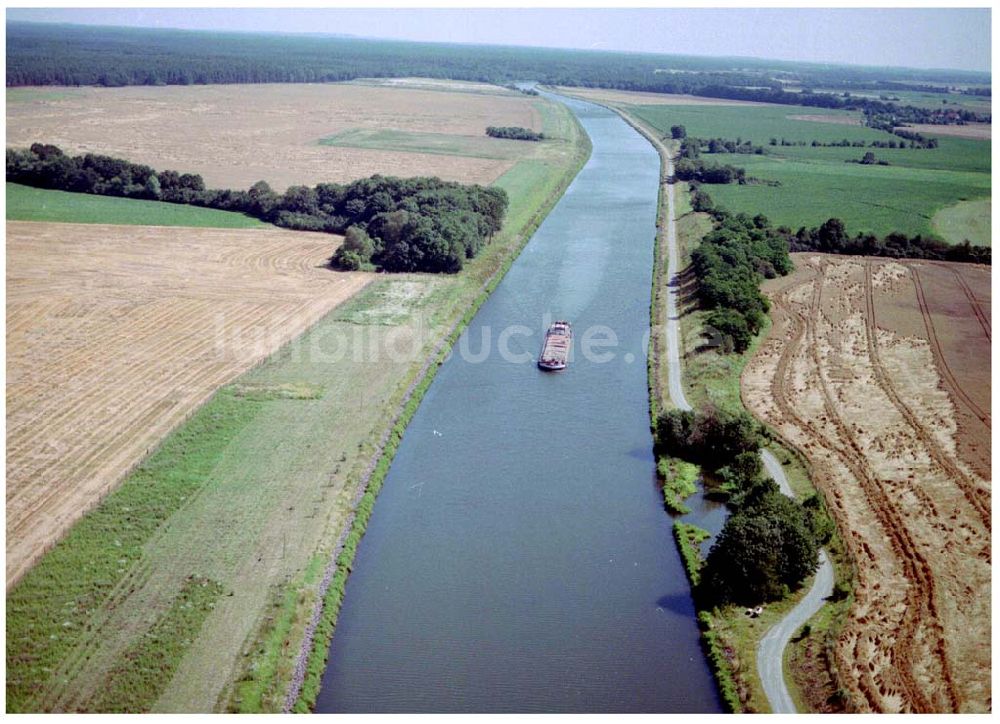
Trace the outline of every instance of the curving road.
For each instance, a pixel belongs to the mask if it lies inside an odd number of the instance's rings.
[[[826,598],[832,594],[834,582],[833,567],[823,549],[819,553],[819,564],[812,587],[801,601],[782,619],[769,630],[759,643],[757,657],[758,672],[773,713],[796,713],[796,708],[784,680],[783,663],[784,651],[793,634],[821,609]],[[769,450],[762,449],[760,453],[766,470],[778,485],[782,493],[790,497],[794,496],[780,463]]]
[[[812,587],[803,599],[781,620],[768,631],[759,643],[757,659],[758,672],[772,711],[776,713],[797,713],[796,708],[784,679],[783,662],[784,651],[793,634],[824,605],[824,600],[832,594],[834,581],[833,568],[824,550],[819,552],[819,564]],[[667,183],[667,248],[668,252],[666,341],[669,374],[668,389],[671,402],[680,410],[692,410],[682,388],[679,347],[678,300],[679,292],[677,276],[679,261],[675,219],[675,183]],[[782,493],[790,497],[794,495],[780,463],[769,450],[762,449],[760,453],[766,471],[778,485]],[[663,144],[651,137],[656,146],[664,150],[667,177],[672,178],[674,174],[672,159]]]

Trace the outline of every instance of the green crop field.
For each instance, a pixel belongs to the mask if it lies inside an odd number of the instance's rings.
[[[489,138],[485,134],[481,137],[464,135],[408,132],[390,129],[371,129],[359,128],[347,130],[320,140],[320,145],[337,146],[431,154],[505,160],[518,158],[524,155],[526,142],[514,140]]]
[[[672,125],[685,125],[689,136],[748,139],[765,147],[765,155],[727,154],[704,155],[705,160],[745,167],[749,176],[780,182],[780,186],[758,185],[711,185],[705,187],[715,202],[735,212],[762,213],[778,224],[793,228],[817,226],[832,217],[843,219],[850,233],[869,231],[882,235],[892,232],[939,235],[956,244],[969,236],[967,230],[975,227],[978,240],[989,236],[989,219],[980,215],[969,218],[969,209],[983,210],[981,204],[965,208],[963,223],[931,223],[938,212],[961,202],[988,199],[991,192],[990,142],[940,136],[937,149],[893,149],[846,147],[770,146],[770,139],[811,142],[901,140],[887,133],[856,125],[795,119],[791,116],[820,116],[858,120],[858,113],[791,106],[638,106],[631,110],[666,135]],[[846,162],[859,159],[868,149],[890,166],[866,166]]]
[[[270,226],[251,217],[238,213],[178,204],[41,189],[12,183],[6,183],[6,216],[8,220],[104,224],[230,228],[260,228]]]
[[[932,223],[936,231],[945,238],[955,238],[968,239],[974,244],[991,246],[990,222],[991,216],[991,200],[987,198],[974,201],[964,201],[953,206],[942,209],[932,218]]]
[[[991,101],[989,97],[977,96],[955,93],[932,93],[915,90],[873,90],[851,91],[851,96],[878,99],[884,98],[897,99],[891,102],[933,109],[942,108],[955,108],[987,113],[991,112]],[[840,94],[843,90],[816,88],[816,92],[824,92]]]

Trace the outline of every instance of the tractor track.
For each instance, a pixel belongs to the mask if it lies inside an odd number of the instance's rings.
[[[938,363],[944,381],[951,390],[978,419],[989,429],[991,429],[991,416],[978,405],[968,396],[955,377],[948,363],[937,336],[936,331],[919,273],[918,267],[914,265],[907,265],[915,288],[919,307],[923,318],[933,354],[935,359]]]
[[[991,324],[983,310],[981,304],[968,284],[960,271],[949,265],[932,262],[936,266],[946,269],[954,275],[958,283],[969,302],[970,306],[980,325],[987,339],[991,341]]]
[[[965,498],[974,509],[988,530],[991,530],[991,506],[990,495],[984,491],[952,461],[931,434],[897,392],[882,362],[878,347],[877,324],[872,277],[874,262],[868,258],[864,264],[865,321],[867,342],[869,357],[876,382],[910,426],[927,451],[932,460],[949,476],[961,490]]]
[[[783,313],[793,325],[792,337],[782,352],[772,384],[773,397],[781,412],[839,457],[860,483],[866,498],[897,553],[908,585],[905,596],[905,608],[891,652],[894,668],[891,674],[905,695],[906,703],[916,712],[937,711],[924,694],[923,687],[915,680],[913,654],[918,628],[923,621],[936,641],[931,647],[940,661],[945,687],[945,694],[952,710],[957,710],[958,704],[954,685],[945,653],[945,645],[936,605],[934,580],[928,564],[908,532],[899,513],[893,506],[880,482],[870,469],[854,436],[837,413],[833,397],[821,366],[814,326],[809,324],[809,318],[819,318],[825,263],[812,278],[813,290],[807,314],[794,309],[786,299],[789,289],[775,297],[775,308]],[[833,441],[813,424],[796,413],[784,390],[789,374],[790,364],[807,336],[811,349],[810,354],[820,385],[826,414],[835,428],[840,442]],[[862,694],[875,711],[881,710],[884,693],[870,674],[865,674],[858,683]]]

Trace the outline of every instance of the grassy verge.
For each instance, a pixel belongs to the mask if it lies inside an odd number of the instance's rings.
[[[371,515],[375,501],[407,425],[452,344],[502,278],[518,254],[590,156],[589,138],[567,110],[544,112],[544,132],[553,144],[572,144],[568,164],[555,165],[546,156],[523,160],[496,182],[508,191],[511,201],[504,232],[482,258],[467,266],[461,283],[440,286],[428,304],[432,321],[451,320],[450,331],[422,370],[403,381],[408,390],[403,396],[398,416],[393,420],[389,434],[378,450],[369,475],[358,483],[364,491],[346,534],[334,549],[322,580],[328,584],[324,592],[316,588],[309,607],[302,604],[309,596],[287,594],[272,626],[264,626],[258,633],[257,654],[239,685],[229,708],[245,712],[275,710],[280,704],[277,694],[293,681],[294,671],[286,667],[282,673],[281,660],[287,661],[288,640],[302,640],[308,626],[304,613],[320,611],[306,653],[304,677],[295,700],[283,704],[295,711],[308,711],[315,703],[354,556]],[[455,309],[465,310],[460,318],[454,319]],[[315,585],[318,574],[302,586]]]
[[[699,546],[711,537],[711,533],[694,525],[676,521],[673,528],[675,539],[683,561],[688,579],[693,589],[699,585],[703,562]]]
[[[180,591],[171,606],[139,641],[123,653],[121,662],[108,675],[94,706],[98,711],[119,713],[148,711],[172,675],[191,641],[198,633],[204,620],[223,591],[223,587],[215,581],[191,576]]]
[[[705,322],[708,313],[698,309],[693,293],[694,280],[683,280],[683,271],[689,267],[691,253],[712,226],[710,216],[690,210],[686,185],[679,183],[675,189],[675,207],[681,276],[681,297],[679,301],[681,358],[684,369],[685,396],[695,409],[711,406],[732,411],[743,410],[740,381],[743,370],[761,344],[771,326],[769,320],[744,354],[721,354],[708,341]],[[796,593],[777,603],[769,605],[762,616],[751,618],[739,607],[698,611],[704,646],[725,704],[734,711],[766,711],[770,710],[756,671],[756,651],[761,638],[807,591],[812,581],[807,581]],[[665,210],[661,192],[661,208],[651,308],[651,325],[650,409],[654,426],[658,410],[670,405],[665,395],[668,366],[656,346],[656,326],[662,322],[666,290],[666,248],[659,238],[666,227]],[[815,656],[817,646],[829,653],[849,604],[839,601],[825,606],[810,623],[814,649],[795,648],[790,661],[794,666]],[[801,499],[815,494],[805,457],[785,444],[772,432],[770,448],[782,464],[794,492]],[[693,586],[697,583],[701,562],[695,533],[682,523],[675,523],[675,537]],[[670,467],[673,461],[663,460],[657,467],[673,474],[664,490],[668,510],[675,513],[685,511],[678,494],[667,489],[679,484],[679,491],[694,491],[683,483],[685,476],[697,477],[697,473]],[[852,568],[837,533],[826,549],[835,567],[839,590],[851,591]],[[648,136],[662,156],[672,150],[669,142],[663,142],[658,128],[644,125],[645,116],[630,115],[630,108],[616,108],[632,125]],[[803,697],[804,670],[792,670],[793,694],[811,712],[813,702]],[[665,110],[663,124],[669,120]]]
[[[34,566],[7,596],[7,711],[36,711],[47,707],[35,697],[43,692],[42,685],[76,648],[84,644],[91,619],[104,601],[115,595],[126,574],[143,556],[143,548],[166,520],[201,490],[229,444],[250,424],[261,408],[258,402],[239,399],[224,391],[216,395],[184,425],[165,439],[160,448],[97,507],[75,524],[68,535]]]
[[[188,205],[41,189],[8,182],[6,186],[6,220],[41,221],[72,223],[231,228],[275,228],[270,225],[240,213],[203,208]]]
[[[673,515],[683,515],[691,511],[683,501],[697,492],[697,482],[700,474],[698,466],[679,459],[666,456],[660,456],[657,461],[658,476],[662,483],[665,508]]]

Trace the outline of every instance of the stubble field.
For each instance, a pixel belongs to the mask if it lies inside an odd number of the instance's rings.
[[[990,402],[990,269],[967,265],[799,254],[794,275],[764,284],[773,305],[773,329],[742,376],[745,405],[809,458],[814,481],[836,518],[857,571],[854,600],[832,652],[840,682],[858,709],[876,711],[990,711],[990,547],[991,543]]]
[[[84,512],[95,505],[158,441],[222,385],[298,335],[367,283],[371,275],[339,273],[323,268],[337,237],[277,230],[236,230],[7,222],[7,588]]]
[[[209,187],[245,189],[262,179],[281,192],[289,185],[347,181],[376,174],[400,176],[434,176],[467,183],[491,183],[512,168],[518,158],[532,153],[528,143],[512,150],[511,142],[484,136],[486,126],[520,126],[542,131],[542,116],[536,99],[499,88],[474,92],[445,92],[447,84],[439,83],[440,91],[424,87],[384,87],[353,84],[291,84],[93,88],[7,93],[7,146],[25,147],[35,142],[53,143],[69,153],[103,153],[164,169],[201,174]],[[416,141],[382,149],[371,143],[338,145],[320,144],[320,140],[350,133],[366,138],[374,132],[390,132],[401,138],[416,133]],[[419,152],[428,134],[447,146],[475,145],[473,155],[447,155]]]

